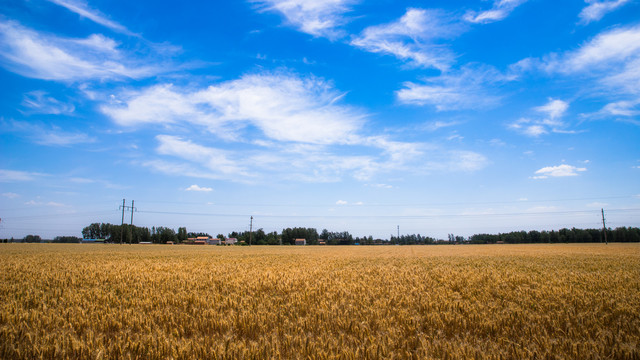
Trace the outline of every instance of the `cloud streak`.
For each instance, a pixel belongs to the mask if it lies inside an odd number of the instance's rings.
[[[616,10],[630,2],[630,0],[584,0],[589,5],[580,12],[579,17],[581,19],[581,23],[586,24],[602,19],[605,15]]]
[[[209,192],[213,191],[213,189],[209,187],[201,187],[195,184],[192,185],[185,189],[185,191],[205,192]]]
[[[14,132],[18,133],[27,138],[32,140],[36,144],[48,146],[69,146],[77,144],[92,143],[96,141],[96,139],[83,132],[73,132],[63,130],[56,126],[48,127],[42,124],[16,121],[11,121],[7,122],[0,122],[4,127],[4,131]]]
[[[470,109],[479,109],[491,107],[497,105],[500,100],[500,96],[494,94],[489,90],[494,84],[506,82],[510,79],[491,67],[487,66],[465,66],[460,71],[448,73],[437,77],[425,78],[423,83],[405,82],[402,89],[396,91],[397,98],[401,103],[421,106],[428,105],[434,106],[439,111]]]
[[[580,172],[588,171],[586,168],[580,168],[565,164],[555,166],[550,166],[544,167],[540,169],[535,172],[536,175],[531,178],[536,179],[545,179],[551,177],[571,177],[578,176]]]
[[[281,13],[292,26],[296,27],[300,31],[318,37],[325,37],[331,39],[335,39],[343,36],[345,34],[338,28],[347,22],[344,16],[344,14],[350,11],[350,7],[360,1],[350,0],[249,0],[253,3],[259,5],[259,9],[263,11],[275,11]]]
[[[536,137],[552,132],[561,133],[566,133],[566,125],[562,118],[569,108],[569,103],[558,99],[550,98],[547,104],[533,108],[534,112],[544,115],[542,118],[522,118],[508,125],[510,129],[515,130],[527,136]]]
[[[400,19],[387,24],[371,26],[365,29],[357,36],[352,39],[351,44],[368,52],[391,55],[416,67],[433,68],[444,71],[448,69],[454,61],[454,55],[442,40],[455,37],[462,31],[460,26],[448,18],[441,11],[410,8]]]
[[[0,65],[11,71],[26,77],[48,80],[71,82],[90,80],[121,79],[125,78],[134,79],[140,79],[167,71],[166,63],[162,66],[157,64],[151,65],[136,60],[120,51],[115,41],[102,35],[94,34],[86,38],[65,38],[41,33],[25,27],[13,21],[6,21],[0,20]]]
[[[337,91],[328,82],[314,77],[302,78],[289,74],[256,74],[243,76],[239,79],[210,86],[205,89],[179,89],[169,85],[158,85],[137,92],[125,93],[119,96],[123,103],[103,106],[101,110],[119,124],[127,126],[133,126],[145,123],[189,123],[202,126],[212,133],[227,139],[237,138],[239,130],[251,125],[256,127],[271,140],[322,144],[343,143],[352,142],[356,131],[363,121],[365,114],[355,108],[338,104],[344,94]]]
[[[85,2],[70,0],[47,0],[77,14],[85,18],[87,18],[96,23],[106,27],[116,32],[131,36],[137,36],[122,25],[109,19],[103,14],[102,14],[97,10],[89,8]]]
[[[470,11],[465,14],[464,18],[467,22],[485,24],[503,20],[510,15],[511,12],[517,7],[526,2],[528,0],[495,0],[491,9],[479,12],[474,11]]]

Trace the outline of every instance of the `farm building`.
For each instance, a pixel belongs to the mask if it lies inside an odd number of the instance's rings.
[[[306,239],[295,239],[295,245],[306,245]]]
[[[233,245],[237,243],[237,238],[228,238],[225,240],[225,244],[228,245]]]
[[[210,245],[220,245],[222,244],[222,240],[218,238],[214,238],[207,240],[207,244]]]

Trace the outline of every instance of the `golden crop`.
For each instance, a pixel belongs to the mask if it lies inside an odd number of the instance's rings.
[[[271,359],[601,359],[640,359],[640,244],[538,245],[323,247],[248,247],[115,245],[0,244],[0,358],[5,359]]]

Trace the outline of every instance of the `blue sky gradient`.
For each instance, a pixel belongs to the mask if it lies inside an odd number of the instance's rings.
[[[0,4],[0,211],[0,237],[80,235],[81,228],[93,222],[120,223],[122,199],[135,200],[134,224],[141,226],[186,226],[189,231],[215,234],[249,230],[249,217],[254,216],[254,227],[270,231],[299,226],[385,238],[397,231],[446,238],[449,233],[463,236],[519,230],[550,230],[564,227],[595,228],[601,226],[600,208],[605,208],[609,227],[640,225],[640,2],[632,0],[581,0],[558,2],[542,0],[447,1],[267,0],[188,3],[134,1],[10,0]]]

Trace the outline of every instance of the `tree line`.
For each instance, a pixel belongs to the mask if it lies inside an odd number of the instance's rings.
[[[387,244],[396,245],[465,244],[494,244],[501,243],[510,244],[533,243],[580,243],[605,242],[605,234],[602,229],[590,229],[564,228],[557,231],[518,231],[495,234],[476,234],[466,238],[449,234],[447,240],[434,238],[417,234],[395,236],[391,235],[389,239],[375,239],[371,236],[359,237],[352,236],[348,231],[334,232],[323,229],[319,234],[316,228],[295,227],[283,229],[281,233],[275,231],[267,233],[261,228],[254,231],[232,232],[226,236],[219,234],[215,237],[220,239],[231,238],[236,238],[239,244],[266,245],[294,245],[296,239],[305,239],[308,245],[324,244],[329,245],[380,245]],[[108,223],[92,223],[81,230],[84,239],[103,239],[108,242],[119,243],[137,243],[148,242],[157,244],[176,243],[185,243],[190,238],[201,236],[211,236],[207,233],[187,232],[186,227],[179,227],[177,231],[171,228],[161,226],[149,228],[132,225],[116,225]],[[606,230],[606,242],[640,242],[640,228],[634,227],[620,227]],[[39,235],[28,235],[21,240],[5,239],[0,242],[43,242]],[[73,236],[59,236],[52,240],[58,243],[78,243],[83,239]]]

